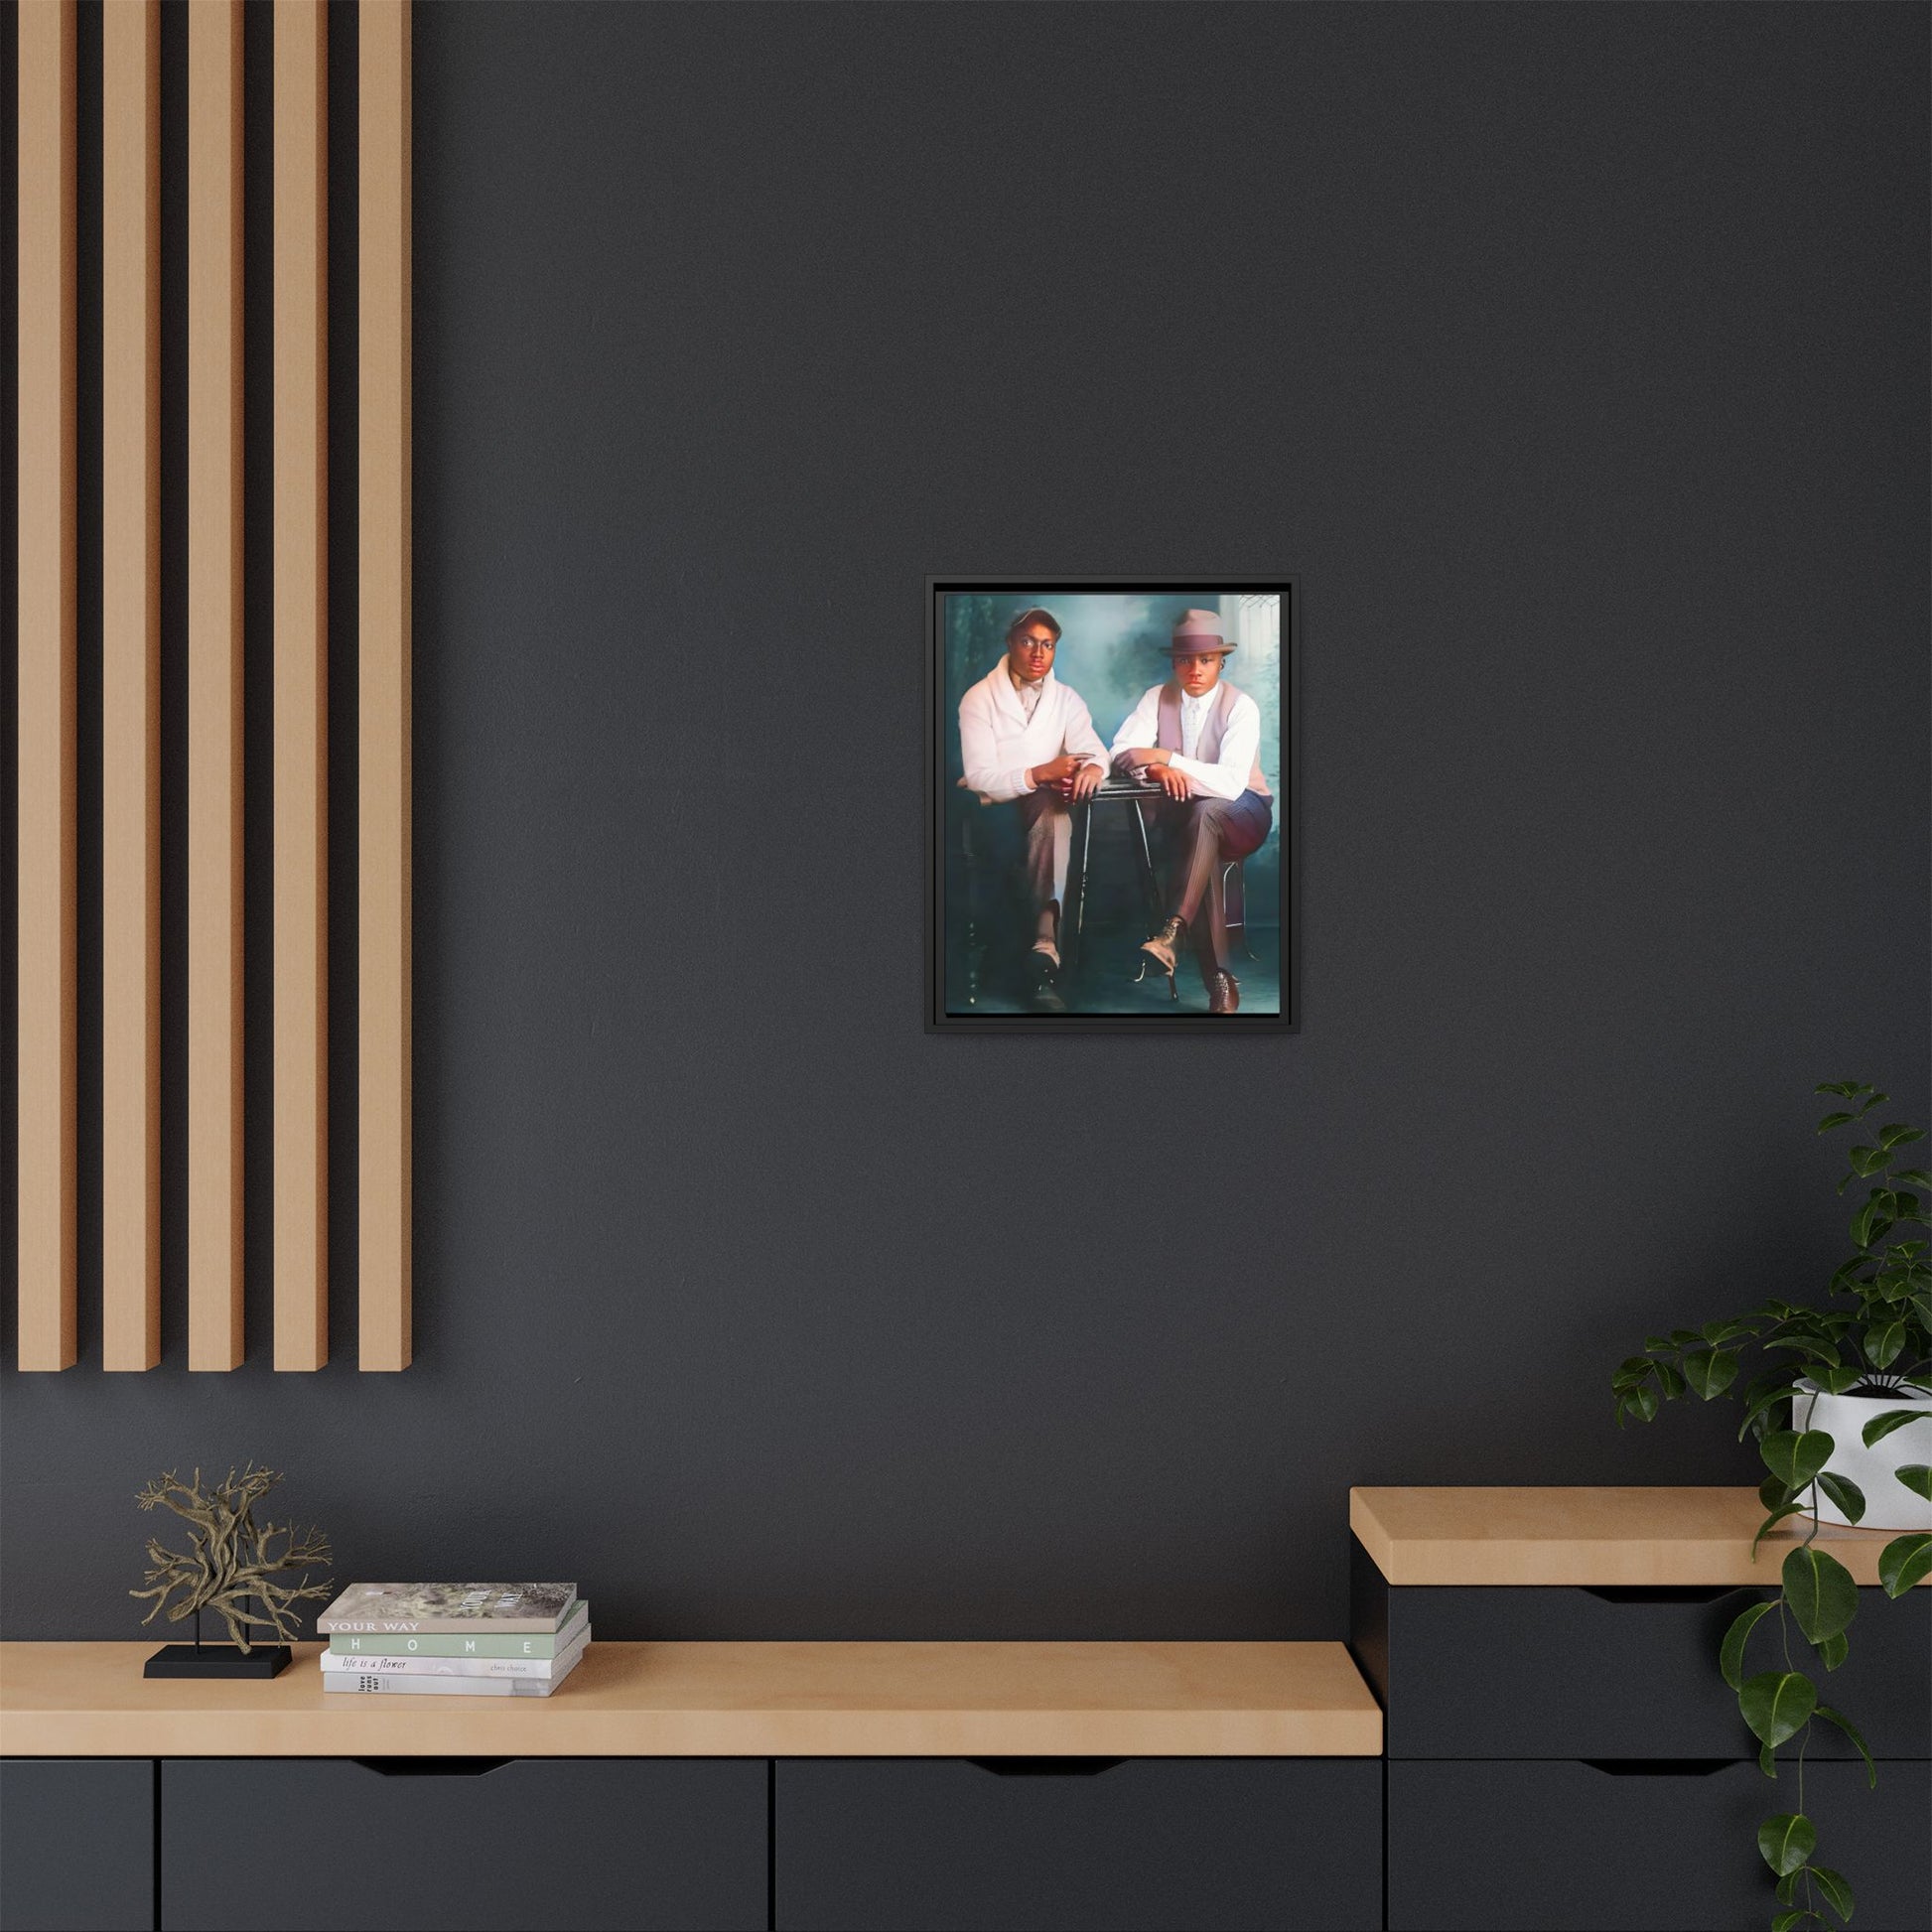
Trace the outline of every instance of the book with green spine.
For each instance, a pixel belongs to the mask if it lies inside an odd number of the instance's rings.
[[[528,1658],[552,1658],[572,1648],[587,1631],[588,1604],[578,1598],[560,1626],[554,1632],[539,1634],[514,1634],[481,1630],[475,1635],[436,1633],[422,1635],[336,1633],[330,1637],[330,1651],[337,1655]]]

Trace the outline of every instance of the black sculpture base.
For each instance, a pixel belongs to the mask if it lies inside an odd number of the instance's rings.
[[[254,1645],[246,1655],[231,1644],[175,1643],[163,1646],[147,1660],[142,1674],[148,1679],[179,1678],[270,1679],[278,1675],[293,1659],[289,1645]]]

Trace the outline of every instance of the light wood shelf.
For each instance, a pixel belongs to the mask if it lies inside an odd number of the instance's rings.
[[[144,1643],[0,1643],[0,1756],[1377,1756],[1382,1746],[1382,1714],[1340,1643],[593,1643],[584,1661],[549,1699],[326,1695],[314,1644],[299,1645],[294,1665],[272,1682],[143,1679]]]
[[[1585,1587],[1777,1585],[1783,1558],[1810,1525],[1797,1518],[1765,1538],[1753,1563],[1750,1544],[1764,1512],[1754,1490],[1740,1487],[1364,1487],[1350,1490],[1350,1527],[1391,1586],[1558,1586]],[[1896,1533],[1826,1525],[1817,1539],[1863,1585],[1877,1585],[1877,1555]]]

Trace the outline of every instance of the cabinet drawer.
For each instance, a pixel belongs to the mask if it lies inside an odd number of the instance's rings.
[[[1623,1767],[1617,1775],[1585,1762],[1391,1762],[1388,1772],[1388,1925],[1392,1932],[1683,1932],[1684,1928],[1762,1928],[1776,1911],[1772,1879],[1755,1847],[1756,1826],[1766,1817],[1797,1805],[1796,1773],[1787,1766],[1772,1784],[1751,1764]],[[1856,1892],[1857,1932],[1920,1932],[1932,1919],[1932,1763],[1881,1761],[1877,1790],[1867,1789],[1863,1764],[1809,1763],[1803,1809],[1818,1827],[1820,1859],[1845,1874]]]
[[[487,1928],[757,1928],[767,1924],[767,1765],[763,1760],[487,1759],[168,1760],[162,1766],[163,1864],[162,1924],[171,1932],[207,1928],[318,1929],[436,1928],[481,1932]]]
[[[1749,1756],[1757,1748],[1718,1671],[1719,1646],[1732,1618],[1769,1589],[1590,1589],[1563,1587],[1389,1587],[1359,1543],[1352,1548],[1351,1649],[1385,1708],[1389,1758],[1710,1758]],[[1813,1662],[1826,1699],[1860,1725],[1875,1756],[1932,1756],[1932,1590],[1894,1601],[1873,1587],[1863,1589],[1847,1664],[1829,1676]],[[1808,1750],[1812,1758],[1853,1758],[1853,1746],[1834,1727],[1819,1724]],[[1774,1619],[1752,1639],[1753,1669],[1775,1667]],[[1793,1653],[1801,1662],[1812,1653],[1800,1643]]]
[[[1035,1928],[1322,1928],[1324,1932],[1381,1925],[1381,1762],[1375,1759],[1015,1760],[790,1760],[776,1766],[776,1924],[780,1932],[961,1929],[1033,1932]]]
[[[154,1926],[154,1798],[156,1767],[150,1759],[16,1759],[0,1762],[0,1834],[5,1840],[0,1860],[0,1927],[6,1932],[124,1932]]]

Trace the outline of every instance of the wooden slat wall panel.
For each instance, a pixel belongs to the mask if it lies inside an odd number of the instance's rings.
[[[278,0],[274,23],[275,651],[274,950],[274,1366],[279,1370],[314,1370],[327,1360],[327,12],[325,0]]]
[[[188,1101],[189,1366],[194,1370],[229,1370],[242,1360],[242,12],[237,0],[189,0],[188,587],[189,629]]]
[[[359,1364],[362,1369],[399,1370],[411,1359],[411,19],[408,0],[364,0],[359,12],[358,237],[359,494],[358,904],[358,1187]]]
[[[75,16],[72,0],[21,0],[18,12],[18,1366],[57,1371],[75,1361]]]
[[[160,344],[159,0],[107,0],[103,11],[102,518],[103,718],[102,723],[102,1183],[103,1366],[109,1370],[146,1370],[160,1357],[160,888],[159,884]]]

